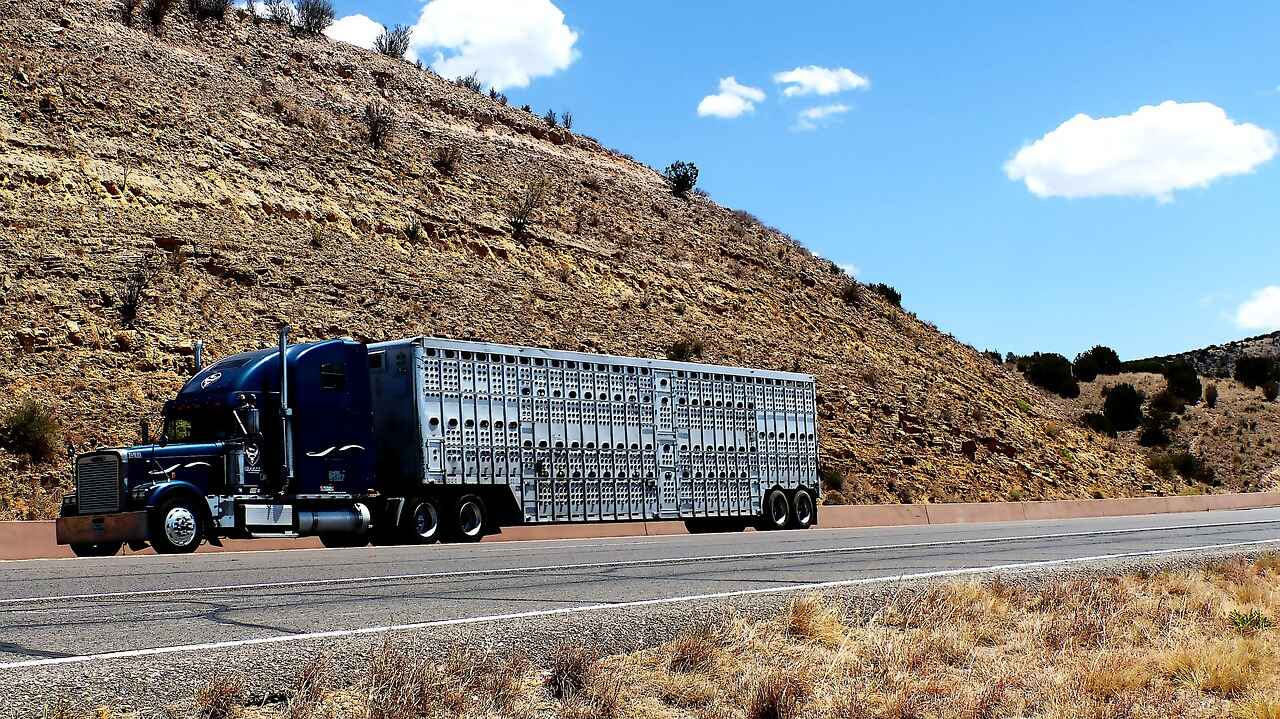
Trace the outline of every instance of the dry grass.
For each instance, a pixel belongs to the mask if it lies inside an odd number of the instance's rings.
[[[1280,557],[1269,555],[1252,562],[1225,561],[1196,571],[1051,583],[1032,589],[997,580],[940,585],[920,590],[904,589],[873,614],[859,613],[816,595],[798,598],[775,618],[761,622],[737,615],[689,631],[660,646],[626,655],[601,657],[580,646],[564,645],[539,666],[527,659],[472,655],[434,656],[422,650],[385,643],[370,657],[370,669],[356,686],[329,687],[325,660],[305,667],[287,703],[243,710],[243,692],[235,679],[218,678],[197,697],[197,716],[257,719],[543,718],[594,719],[991,719],[1002,717],[1057,719],[1161,719],[1188,718],[1280,719],[1280,651],[1270,617],[1280,616]]]

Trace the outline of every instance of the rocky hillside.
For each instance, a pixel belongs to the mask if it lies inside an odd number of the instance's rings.
[[[538,117],[460,87],[413,65],[316,38],[300,38],[244,15],[197,23],[178,7],[155,36],[142,20],[128,27],[108,0],[22,0],[0,12],[0,145],[0,415],[30,397],[54,410],[62,425],[66,453],[134,440],[139,416],[153,417],[192,367],[191,340],[203,337],[214,358],[270,342],[278,322],[292,322],[299,340],[341,335],[373,340],[420,333],[659,357],[679,338],[700,340],[705,361],[802,370],[818,375],[823,463],[844,479],[830,501],[921,501],[1056,498],[1177,491],[1177,484],[1157,477],[1130,445],[1095,436],[1073,424],[1078,412],[869,291],[853,298],[849,278],[780,233],[702,197],[674,198],[659,173],[586,137],[548,126]],[[37,465],[0,449],[2,517],[48,516],[69,476],[64,459]],[[546,196],[524,237],[512,237],[510,209],[542,182]],[[384,149],[373,149],[364,113],[372,102],[385,105],[394,123]],[[127,321],[129,280],[143,265],[152,268],[133,327]],[[453,169],[444,153],[458,151]]]
[[[1157,363],[1164,363],[1181,359],[1186,361],[1196,368],[1199,373],[1208,377],[1224,378],[1232,376],[1237,360],[1242,357],[1251,356],[1280,357],[1280,331],[1248,338],[1219,345],[1215,345],[1178,354],[1135,361],[1126,364],[1135,368],[1146,368]]]
[[[1182,492],[1212,491],[1219,486],[1227,486],[1247,491],[1280,491],[1280,404],[1266,401],[1259,390],[1247,388],[1234,380],[1205,378],[1201,381],[1206,390],[1211,386],[1218,390],[1218,399],[1212,408],[1206,400],[1187,407],[1181,415],[1170,447],[1149,450],[1151,457],[1156,458],[1173,453],[1190,452],[1210,471],[1205,477],[1187,477]],[[1153,397],[1168,385],[1163,375],[1147,373],[1123,373],[1115,376],[1101,376],[1094,382],[1081,384],[1081,395],[1076,401],[1082,412],[1099,412],[1103,409],[1106,389],[1122,383],[1131,384],[1148,398]],[[1137,445],[1139,431],[1121,433],[1120,440]]]

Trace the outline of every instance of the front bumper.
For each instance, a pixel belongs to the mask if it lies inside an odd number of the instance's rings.
[[[90,544],[108,542],[133,542],[144,541],[148,538],[147,523],[147,513],[143,511],[136,511],[113,514],[64,517],[57,519],[55,524],[56,540],[59,545],[68,544]]]

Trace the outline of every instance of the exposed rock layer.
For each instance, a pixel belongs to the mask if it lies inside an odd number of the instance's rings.
[[[806,371],[818,375],[823,463],[848,476],[840,497],[860,502],[1058,498],[1174,491],[1147,468],[1139,452],[1076,427],[1074,411],[929,325],[865,292],[857,305],[845,303],[846,275],[780,234],[701,197],[674,199],[658,174],[586,137],[547,127],[538,117],[453,85],[421,68],[321,39],[298,38],[239,13],[223,22],[194,22],[179,7],[155,36],[140,17],[128,28],[107,0],[23,0],[0,11],[0,64],[6,85],[0,108],[0,412],[28,395],[55,408],[66,430],[67,452],[133,441],[139,416],[153,417],[192,367],[191,340],[203,337],[213,357],[263,345],[284,321],[303,339],[345,335],[376,340],[421,333],[656,357],[680,337],[702,339],[706,361]],[[33,467],[0,450],[2,517],[48,516],[69,476],[65,461]],[[122,327],[120,295],[126,276],[148,260],[158,269],[133,330]],[[527,238],[515,240],[508,226],[509,207],[541,177],[550,184]],[[371,150],[362,116],[373,100],[389,105],[396,123],[385,151]],[[462,150],[453,174],[436,169],[435,153],[449,146]]]

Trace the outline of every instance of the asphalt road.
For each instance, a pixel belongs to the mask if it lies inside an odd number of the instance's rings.
[[[681,602],[809,587],[972,569],[1090,561],[1110,555],[1169,554],[1206,547],[1280,545],[1280,508],[1242,511],[1060,521],[656,537],[212,554],[171,557],[150,556],[0,562],[0,673],[11,675],[54,664],[82,665],[157,654],[205,653],[250,644],[322,640],[412,625],[443,626]]]

